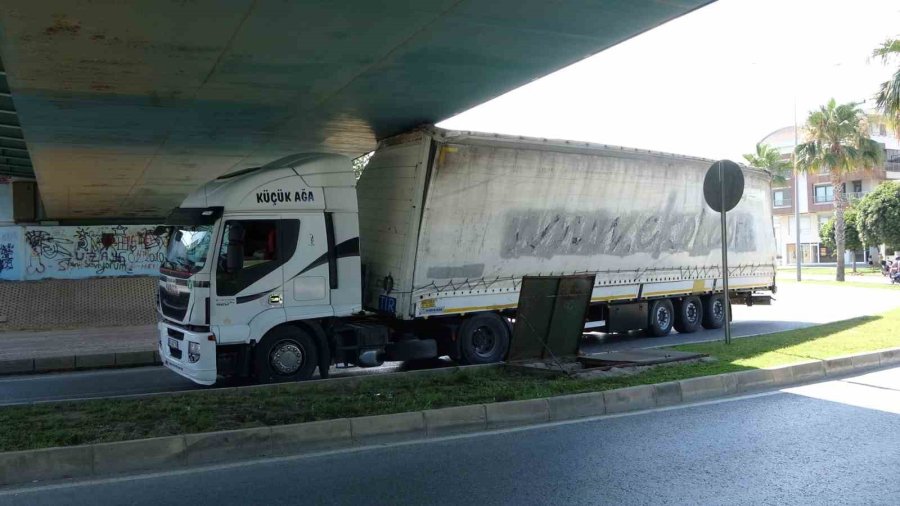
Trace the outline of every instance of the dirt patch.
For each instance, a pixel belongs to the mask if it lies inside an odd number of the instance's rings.
[[[45,29],[45,34],[51,36],[61,34],[66,34],[77,35],[81,29],[80,21],[73,20],[60,16],[54,19],[54,23]]]

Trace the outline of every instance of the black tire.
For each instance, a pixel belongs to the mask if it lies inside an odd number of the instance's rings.
[[[470,317],[464,321],[459,331],[460,362],[464,364],[483,364],[494,363],[502,361],[508,352],[510,337],[509,325],[504,317],[493,313],[481,313]]]
[[[675,304],[675,319],[674,328],[680,333],[686,334],[697,331],[701,326],[703,315],[703,306],[701,300],[695,296],[690,296]]]
[[[723,327],[725,322],[725,298],[720,294],[715,294],[705,297],[702,302],[703,310],[702,326],[707,329],[717,329]]]
[[[672,329],[675,316],[674,308],[672,302],[667,299],[660,299],[652,302],[649,309],[647,333],[653,337],[663,337],[669,334]]]
[[[254,357],[254,370],[257,380],[262,383],[271,383],[306,380],[311,378],[318,364],[319,359],[317,346],[314,338],[303,329],[291,326],[282,326],[271,330],[255,348]]]

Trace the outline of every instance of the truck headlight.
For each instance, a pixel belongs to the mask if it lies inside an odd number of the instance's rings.
[[[188,356],[190,363],[196,363],[200,358],[200,347],[199,343],[193,342],[189,342]]]

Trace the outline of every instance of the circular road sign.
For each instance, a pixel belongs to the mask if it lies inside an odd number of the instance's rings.
[[[723,212],[723,200],[724,202],[724,212],[729,211],[735,207],[742,197],[744,188],[744,177],[740,166],[735,162],[728,160],[721,160],[713,163],[707,172],[704,180],[703,191],[706,202],[714,211]],[[722,175],[720,180],[720,171]]]

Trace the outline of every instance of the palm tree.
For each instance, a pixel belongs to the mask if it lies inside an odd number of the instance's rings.
[[[746,154],[742,155],[748,163],[754,167],[765,169],[771,173],[773,185],[782,185],[786,183],[791,169],[790,163],[782,157],[781,153],[774,148],[766,144],[756,144],[756,153]]]
[[[889,80],[881,84],[880,88],[875,98],[877,106],[884,114],[893,128],[896,134],[900,137],[900,66]],[[900,56],[900,39],[889,39],[873,52],[873,56],[881,58],[883,62],[887,63],[892,56]]]
[[[883,163],[883,151],[878,143],[869,138],[866,116],[856,103],[837,104],[832,98],[826,105],[810,113],[806,123],[807,141],[795,147],[798,169],[807,172],[824,172],[830,174],[833,191],[837,264],[836,281],[844,281],[845,222],[844,218],[845,200],[842,188],[845,176],[858,170],[868,170]]]

